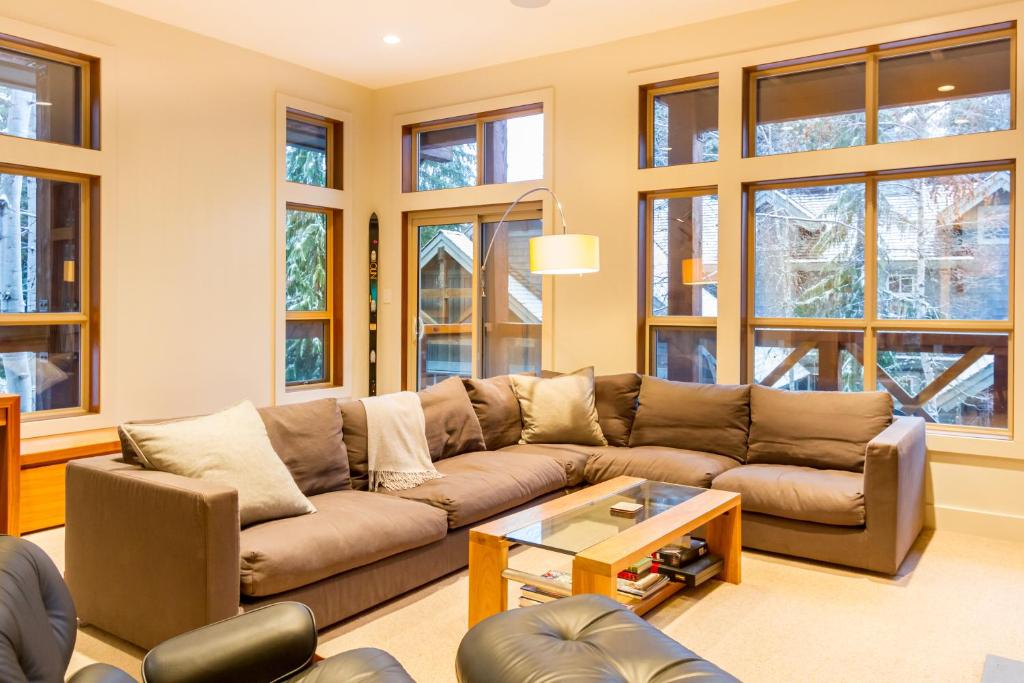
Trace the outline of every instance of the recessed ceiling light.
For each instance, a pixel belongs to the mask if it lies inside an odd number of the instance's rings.
[[[938,86],[937,90],[940,92],[950,92],[954,90],[956,86],[951,84],[946,84]]]
[[[383,37],[383,43],[390,45],[396,45],[400,43],[402,39],[398,36],[393,34],[388,34]]]
[[[511,0],[511,2],[514,6],[522,8],[538,8],[543,7],[549,4],[551,0]]]

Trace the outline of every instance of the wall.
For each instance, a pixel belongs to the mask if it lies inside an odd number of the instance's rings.
[[[572,230],[597,234],[601,237],[602,269],[599,274],[545,280],[547,304],[554,315],[546,318],[545,368],[565,371],[592,364],[602,373],[636,370],[636,332],[637,196],[642,191],[718,185],[720,198],[718,354],[719,382],[740,381],[741,186],[743,182],[1018,157],[1024,149],[1019,111],[1016,130],[962,139],[936,140],[753,159],[740,158],[743,67],[1013,19],[1024,20],[1024,5],[955,0],[891,2],[837,0],[794,3],[609,44],[383,89],[375,93],[374,139],[374,200],[382,222],[382,289],[392,292],[392,303],[381,310],[381,387],[392,391],[401,387],[401,220],[404,211],[508,201],[518,193],[509,188],[485,187],[401,195],[400,124],[489,108],[475,104],[530,91],[551,91],[553,134],[548,178],[564,204]],[[930,435],[929,514],[943,526],[1024,538],[1024,411],[1018,410],[1013,425],[1017,440],[954,437]],[[713,164],[637,170],[638,85],[713,72],[720,74],[720,161]],[[1017,277],[1015,320],[1024,320],[1022,277]],[[1018,274],[1024,262],[1023,240],[1017,239],[1015,253]],[[1022,396],[1024,373],[1017,373],[1015,393]],[[1021,357],[1024,347],[1019,334],[1014,343],[1015,356]],[[1023,201],[1017,200],[1015,218],[1020,226]],[[1016,179],[1018,198],[1024,196],[1019,172]]]
[[[125,419],[203,413],[248,398],[258,405],[274,402],[275,236],[276,101],[279,93],[350,112],[351,168],[366,168],[372,144],[366,129],[372,103],[372,91],[319,73],[85,0],[0,0],[0,32],[25,36],[102,57],[103,153],[0,137],[0,160],[59,167],[85,156],[103,176],[102,257],[102,413],[95,416],[25,423],[25,436],[113,425]],[[352,225],[364,225],[369,215],[369,185],[360,171],[350,174],[347,188],[354,197]],[[355,265],[345,270],[351,326],[364,319],[359,291],[366,278]],[[363,264],[355,244],[345,243],[347,262]],[[365,368],[358,368],[352,384],[365,385]],[[353,335],[355,347],[365,337]]]

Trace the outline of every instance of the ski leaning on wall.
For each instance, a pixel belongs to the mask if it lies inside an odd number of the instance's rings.
[[[374,397],[377,393],[377,323],[378,301],[378,265],[379,243],[379,224],[377,214],[372,213],[369,222],[369,269],[369,338],[368,359],[369,363],[368,380],[368,395]]]

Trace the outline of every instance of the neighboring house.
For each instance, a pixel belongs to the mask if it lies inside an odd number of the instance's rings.
[[[472,238],[457,230],[441,229],[420,248],[420,299],[419,314],[420,336],[420,386],[426,386],[451,376],[470,376],[472,369],[471,339],[473,330],[472,311],[474,248]],[[540,371],[540,327],[542,319],[541,277],[530,275],[527,237],[540,233],[533,221],[508,222],[510,252],[507,259],[508,273],[507,290],[492,286],[487,291],[489,301],[481,301],[482,328],[489,340],[483,346],[482,375]],[[494,251],[489,264],[489,278],[501,266]],[[527,224],[525,231],[518,224]]]

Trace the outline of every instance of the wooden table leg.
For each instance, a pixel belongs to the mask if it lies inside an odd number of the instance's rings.
[[[719,578],[724,581],[738,585],[741,581],[741,508],[737,506],[714,518],[706,525],[707,535],[706,540],[709,552],[721,556],[723,560],[723,569]]]
[[[615,598],[617,591],[617,577],[612,575],[610,568],[598,566],[591,563],[585,562],[583,558],[577,557],[573,560],[572,577],[572,595],[587,594],[597,594]]]
[[[510,543],[501,538],[477,533],[471,529],[469,541],[469,606],[468,623],[469,629],[488,617],[506,610],[508,606],[508,581],[501,575],[508,565],[508,552]]]

